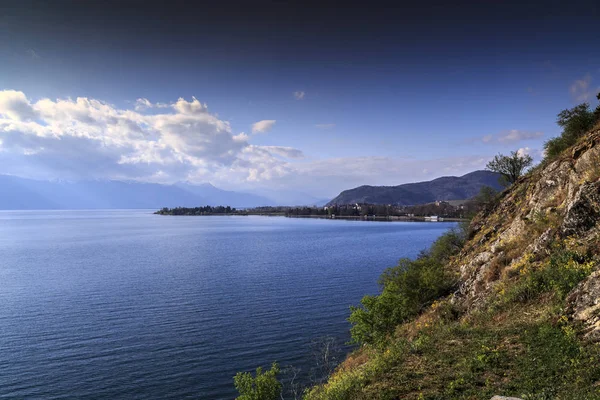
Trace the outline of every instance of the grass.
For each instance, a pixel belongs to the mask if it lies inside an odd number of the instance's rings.
[[[434,303],[424,314],[398,327],[395,336],[382,347],[364,346],[348,358],[325,384],[313,388],[305,395],[307,400],[384,399],[488,399],[495,395],[515,396],[525,399],[600,399],[600,346],[579,340],[579,327],[571,323],[562,313],[566,294],[591,272],[596,263],[588,253],[579,250],[573,243],[567,242],[555,247],[550,257],[543,263],[531,263],[526,256],[516,275],[502,284],[487,306],[477,312],[461,315],[447,299]]]
[[[472,321],[457,321],[425,328],[410,341],[398,339],[390,344],[385,350],[371,353],[367,362],[356,368],[340,369],[327,384],[313,389],[306,398],[310,400],[335,399],[488,399],[497,394],[533,399],[600,399],[600,368],[600,349],[596,346],[586,346],[577,339],[576,330],[562,319],[554,320],[551,304],[546,304],[541,308],[534,306],[524,309],[518,306],[491,317],[488,313]]]

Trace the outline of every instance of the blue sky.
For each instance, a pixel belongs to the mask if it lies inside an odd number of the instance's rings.
[[[228,3],[225,7],[207,2],[193,7],[174,1],[154,6],[136,2],[57,2],[50,6],[41,2],[4,2],[0,16],[0,172],[40,179],[128,179],[168,183],[183,180],[212,183],[226,189],[292,189],[327,198],[341,190],[363,184],[388,185],[461,174],[482,168],[494,154],[523,148],[539,159],[543,142],[560,132],[554,122],[557,112],[586,100],[595,105],[595,94],[600,88],[600,35],[597,26],[599,8],[592,2],[530,2],[430,3],[426,6],[377,3],[339,8],[333,3]],[[253,124],[261,121],[276,121],[263,123],[264,131],[252,133]]]

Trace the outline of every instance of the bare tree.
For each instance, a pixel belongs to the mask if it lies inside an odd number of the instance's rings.
[[[325,336],[312,340],[310,346],[313,360],[312,365],[308,371],[303,373],[301,369],[290,364],[281,370],[281,381],[283,388],[280,394],[281,400],[298,400],[302,399],[304,393],[307,388],[325,382],[334,371],[345,354],[343,348],[335,337]]]
[[[298,380],[301,369],[290,365],[284,369],[283,374],[287,380],[284,384],[286,391],[290,396],[288,399],[299,400],[302,398],[302,395],[305,388]],[[287,399],[283,396],[283,390],[280,396],[282,400]]]
[[[332,374],[339,363],[339,361],[343,353],[342,349],[335,337],[326,336],[314,340],[311,344],[313,355],[316,362],[311,374],[312,376],[311,380],[316,383],[321,383],[328,378],[328,376]]]

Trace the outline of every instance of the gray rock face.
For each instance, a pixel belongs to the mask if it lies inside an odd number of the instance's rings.
[[[526,176],[502,194],[496,207],[483,213],[473,222],[470,246],[455,262],[460,272],[460,282],[452,302],[468,310],[476,309],[494,295],[497,282],[517,274],[524,263],[530,263],[536,267],[542,266],[554,245],[562,241],[569,243],[573,240],[596,256],[595,270],[600,270],[600,125],[586,137],[573,153],[573,157],[562,157],[542,166],[531,174]],[[595,272],[574,289],[569,297],[569,316],[575,320],[581,321],[586,328],[586,338],[600,342],[600,272]]]
[[[583,322],[585,327],[585,337],[590,340],[595,341],[600,341],[600,271],[595,271],[585,280],[578,285],[569,295],[567,299],[568,305],[568,313],[574,320]]]
[[[563,224],[563,232],[566,236],[584,233],[595,226],[600,219],[600,182],[583,184],[572,200],[567,206],[567,210]]]
[[[491,398],[491,400],[522,400],[522,399],[514,397],[498,396],[496,395]]]

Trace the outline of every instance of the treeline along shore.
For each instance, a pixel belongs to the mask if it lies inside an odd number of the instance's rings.
[[[252,215],[271,216],[281,216],[295,218],[314,218],[389,221],[459,221],[470,217],[485,199],[488,188],[475,198],[467,201],[440,201],[432,203],[410,206],[363,204],[338,205],[318,207],[314,206],[304,206],[300,207],[288,206],[270,206],[240,209],[233,208],[229,206],[216,206],[163,208],[154,213],[159,215],[192,216],[229,215],[244,216]]]
[[[165,207],[155,212],[154,214],[161,215],[184,216],[199,216],[222,215],[249,215],[245,212],[229,206],[205,206],[203,207],[181,207],[169,208]]]

